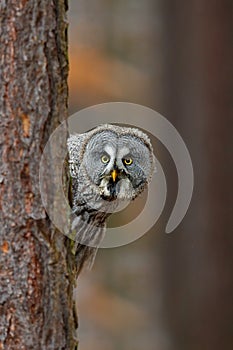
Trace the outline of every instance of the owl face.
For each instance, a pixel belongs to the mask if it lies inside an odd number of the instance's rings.
[[[86,144],[83,153],[83,158],[81,166],[89,180],[95,187],[103,199],[110,201],[117,199],[134,199],[146,186],[152,174],[154,166],[154,160],[151,145],[147,138],[143,139],[138,136],[145,135],[138,131],[134,133],[131,128],[113,127],[113,130],[101,130],[93,134]]]

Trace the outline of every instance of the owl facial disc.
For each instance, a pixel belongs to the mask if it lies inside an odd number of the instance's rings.
[[[119,200],[124,201],[133,200],[145,189],[151,178],[154,170],[154,159],[152,146],[148,136],[138,129],[123,127],[107,124],[98,127],[86,133],[78,135],[71,136],[68,142],[71,162],[70,168],[73,179],[78,189],[78,194],[76,202],[86,202],[91,205],[98,197],[113,204]],[[103,203],[104,208],[107,203]]]

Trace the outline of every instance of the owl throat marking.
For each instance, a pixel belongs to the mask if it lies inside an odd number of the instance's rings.
[[[124,182],[128,180],[128,176],[127,175],[123,170],[119,170],[115,165],[114,167],[110,173],[110,174],[104,176],[100,181],[99,185],[101,198],[107,201],[113,201],[117,199],[120,195],[121,191],[121,187],[123,186]]]

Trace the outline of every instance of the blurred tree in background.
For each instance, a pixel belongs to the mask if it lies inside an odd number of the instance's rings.
[[[227,0],[209,2],[205,0],[188,2],[176,1],[172,3],[163,2],[164,33],[164,48],[163,113],[171,119],[183,136],[191,152],[195,175],[195,187],[192,205],[177,233],[169,237],[162,250],[163,276],[164,314],[172,344],[172,349],[231,349],[233,345],[233,280],[232,275],[233,257],[232,248],[233,244],[232,229],[232,197],[230,192],[232,179],[232,166],[230,154],[232,150],[232,114],[233,110],[232,97],[233,78],[232,53],[232,23],[233,3]]]
[[[233,260],[232,248],[233,244],[231,215],[232,205],[230,194],[232,178],[232,166],[229,158],[232,147],[232,90],[233,76],[231,39],[232,33],[232,1],[181,1],[153,0],[98,1],[70,0],[70,113],[97,103],[116,101],[128,101],[145,105],[155,109],[172,122],[183,138],[191,154],[194,167],[195,181],[193,200],[185,218],[175,232],[169,235],[164,234],[164,228],[175,201],[177,187],[177,176],[175,168],[168,153],[158,141],[154,139],[154,147],[166,174],[168,185],[168,197],[164,213],[157,224],[147,235],[130,245],[115,249],[100,250],[92,272],[81,277],[78,292],[80,315],[81,350],[126,350],[130,349],[137,350],[202,350],[233,349],[233,280],[231,271]]]

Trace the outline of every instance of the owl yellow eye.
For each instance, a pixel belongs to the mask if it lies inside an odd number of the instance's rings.
[[[125,158],[124,160],[123,158],[123,163],[126,165],[131,165],[133,162],[132,158]]]
[[[103,155],[101,158],[102,163],[107,164],[108,163],[110,159],[107,155]]]

